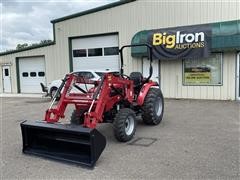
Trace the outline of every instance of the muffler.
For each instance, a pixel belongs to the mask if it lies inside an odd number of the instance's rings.
[[[95,129],[85,128],[79,125],[63,124],[56,123],[56,124],[47,123],[42,121],[25,121],[21,123],[21,127],[23,143],[23,153],[35,155],[53,159],[86,166],[93,167],[104,149],[106,145],[106,139],[99,131]]]

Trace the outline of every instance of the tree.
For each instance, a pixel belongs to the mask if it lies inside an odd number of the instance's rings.
[[[47,44],[53,42],[52,40],[41,40],[39,44]]]
[[[17,50],[25,48],[29,46],[27,43],[23,43],[25,44],[17,44],[16,48]]]
[[[42,40],[38,43],[34,43],[30,44],[26,43],[21,44],[17,44],[16,49],[17,50],[23,49],[27,47],[29,47],[41,45],[48,44],[54,42],[51,40]],[[8,51],[7,49],[6,52]],[[12,51],[11,49],[10,51]]]
[[[38,43],[34,43],[30,44],[25,43],[21,44],[18,44],[16,48],[17,50],[22,49],[28,47],[40,45],[48,44],[54,41],[50,40],[42,40]]]

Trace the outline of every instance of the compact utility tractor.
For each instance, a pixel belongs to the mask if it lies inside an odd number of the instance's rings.
[[[26,153],[79,164],[93,167],[104,149],[106,145],[106,138],[95,128],[100,123],[113,123],[114,134],[117,140],[121,142],[126,142],[132,139],[136,130],[136,116],[141,114],[144,123],[150,125],[156,125],[160,123],[163,117],[164,101],[162,93],[157,82],[150,80],[152,73],[152,47],[147,44],[140,44],[136,45],[127,45],[122,47],[119,51],[121,59],[121,69],[120,73],[106,73],[99,81],[91,81],[79,76],[75,73],[67,74],[63,80],[49,108],[45,114],[45,120],[41,121],[25,121],[21,123],[21,127],[23,140],[23,152]],[[150,64],[149,76],[145,79],[140,72],[133,72],[128,76],[123,74],[123,49],[127,47],[133,48],[136,46],[145,46],[148,48]],[[65,118],[64,113],[68,104],[72,104],[76,107],[71,116],[71,123],[63,123],[59,122],[59,118]],[[56,98],[61,93],[60,100],[54,105]],[[80,91],[78,92],[70,92],[73,87]],[[87,90],[86,83],[93,86]],[[80,86],[85,85],[86,90]]]

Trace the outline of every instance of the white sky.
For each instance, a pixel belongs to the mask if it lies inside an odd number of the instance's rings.
[[[45,39],[53,39],[52,25],[50,22],[51,20],[89,9],[119,0],[0,0],[0,52],[11,49],[15,49],[17,44],[27,43],[29,44],[33,43],[37,43]]]

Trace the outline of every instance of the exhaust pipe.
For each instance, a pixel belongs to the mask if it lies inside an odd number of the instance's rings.
[[[62,161],[90,167],[93,167],[103,151],[106,145],[106,139],[99,131],[95,129],[85,128],[81,126],[77,125],[63,124],[52,124],[41,121],[25,121],[20,124],[22,133],[23,145],[23,153],[30,154]]]

